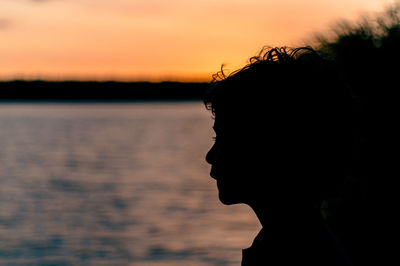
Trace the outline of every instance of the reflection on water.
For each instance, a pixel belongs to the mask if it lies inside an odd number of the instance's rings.
[[[211,144],[211,120],[201,103],[136,103],[132,104],[30,104],[4,104],[0,106],[0,265],[209,265],[240,265],[241,249],[249,246],[259,227],[255,217],[248,207],[241,205],[227,207],[218,202],[214,180],[208,177],[209,168],[204,161],[204,156]]]

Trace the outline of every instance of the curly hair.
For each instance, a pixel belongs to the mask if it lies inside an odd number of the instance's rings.
[[[204,102],[207,108],[215,114],[219,100],[218,94],[223,91],[223,87],[230,87],[230,91],[234,92],[233,88],[240,84],[267,85],[286,85],[286,87],[290,85],[299,88],[302,84],[299,79],[308,75],[313,75],[314,82],[310,82],[315,84],[321,81],[330,81],[333,76],[329,77],[325,74],[332,73],[332,69],[328,70],[329,64],[312,47],[300,47],[296,48],[280,47],[270,48],[272,47],[263,47],[257,56],[250,57],[248,64],[241,68],[228,74],[224,71],[224,65],[221,65],[221,70],[213,75],[209,87],[204,96]],[[290,79],[296,79],[296,83],[290,84]],[[282,75],[289,75],[285,79]],[[226,92],[225,98],[229,92]]]
[[[224,65],[221,66],[221,70],[215,74],[212,75],[212,82],[216,82],[224,80],[231,76],[235,75],[239,72],[244,71],[248,69],[253,65],[267,62],[272,63],[284,63],[293,62],[297,57],[305,54],[318,56],[317,52],[310,47],[302,47],[291,49],[287,47],[277,47],[273,48],[266,46],[261,49],[258,55],[253,56],[249,59],[249,63],[242,68],[237,70],[233,72],[228,75],[226,75],[223,69]]]

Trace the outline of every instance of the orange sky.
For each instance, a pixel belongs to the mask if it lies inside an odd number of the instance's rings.
[[[263,46],[296,45],[316,31],[327,29],[334,22],[342,18],[352,19],[367,11],[381,11],[385,5],[394,1],[381,0],[135,0],[0,0],[0,79],[12,79],[16,78],[37,79],[154,80],[208,80],[213,72],[218,71],[222,63],[228,64],[227,69],[235,69],[241,66]]]

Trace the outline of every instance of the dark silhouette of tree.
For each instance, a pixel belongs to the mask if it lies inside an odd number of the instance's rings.
[[[327,214],[329,223],[345,244],[356,265],[388,265],[385,261],[393,265],[395,253],[391,240],[398,238],[395,232],[396,227],[394,215],[398,208],[397,203],[399,168],[399,129],[398,122],[400,118],[400,88],[398,79],[400,59],[400,3],[388,8],[382,13],[373,18],[369,17],[364,17],[356,23],[342,21],[333,27],[334,34],[318,34],[313,44],[319,52],[334,62],[341,72],[344,79],[351,89],[353,102],[352,125],[353,144],[351,174],[347,178],[347,182],[339,197],[326,203],[328,210]]]

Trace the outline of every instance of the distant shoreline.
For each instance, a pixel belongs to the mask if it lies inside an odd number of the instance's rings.
[[[97,81],[47,81],[39,80],[35,81],[16,80],[12,81],[0,81],[0,103],[28,102],[35,103],[40,102],[71,103],[124,103],[140,101],[194,101],[201,100],[209,84],[205,82],[124,82],[110,81],[105,82]]]

